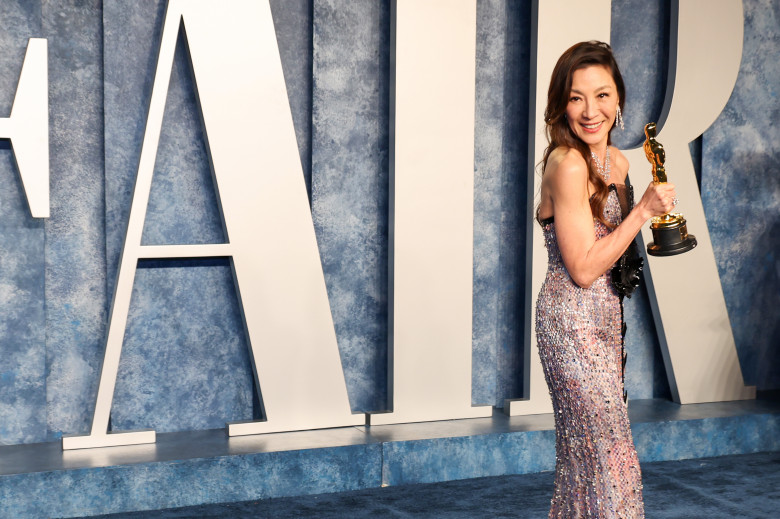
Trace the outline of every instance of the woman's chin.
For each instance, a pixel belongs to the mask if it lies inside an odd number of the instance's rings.
[[[583,142],[589,146],[594,147],[598,147],[600,148],[606,146],[608,138],[608,132],[602,130],[596,133],[591,133],[581,132],[577,135]]]

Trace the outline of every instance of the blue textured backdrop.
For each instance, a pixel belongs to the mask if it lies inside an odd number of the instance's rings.
[[[81,430],[89,422],[84,408],[92,410],[97,384],[96,377],[102,358],[108,296],[106,280],[105,228],[103,80],[101,7],[97,2],[42,2],[43,35],[49,42],[51,217],[45,221],[46,346],[47,356],[47,431],[40,431],[39,437],[58,436],[62,431]]]
[[[110,301],[129,210],[165,8],[164,0],[64,0],[57,2],[0,0],[0,118],[9,114],[28,37],[41,36],[49,40],[52,217],[44,221],[30,218],[8,141],[0,141],[0,302],[0,444],[34,443],[88,430],[94,403]],[[330,302],[353,411],[383,411],[387,401],[387,248],[390,1],[360,0],[272,0],[272,9]],[[765,389],[780,389],[780,322],[776,311],[780,289],[780,143],[778,86],[780,82],[780,7],[776,0],[745,0],[745,51],[738,82],[727,108],[700,141],[702,196],[746,383]],[[478,0],[474,248],[473,402],[497,405],[521,395],[524,270],[529,52],[531,33],[531,1]],[[217,261],[142,262],[136,279],[112,417],[115,429],[154,427],[159,431],[213,428],[258,414],[247,351],[228,263]],[[206,155],[190,68],[180,41],[174,65],[144,236],[144,243],[220,242],[224,239]],[[631,147],[641,140],[641,125],[659,114],[664,93],[668,58],[668,1],[625,0],[612,2],[612,42],[627,83],[626,132],[615,136],[618,146]],[[626,304],[629,356],[627,383],[631,399],[669,395],[645,290]]]
[[[45,231],[43,221],[31,218],[8,141],[0,140],[0,178],[4,187],[0,192],[0,301],[3,310],[0,319],[0,425],[0,443],[26,443],[40,440],[45,436],[47,428],[46,421],[47,398],[46,391],[46,324],[44,286],[45,261],[44,242]],[[0,19],[0,88],[0,116],[7,117],[10,113],[28,37],[42,35],[40,4],[36,2],[13,3],[3,10]]]
[[[780,124],[780,65],[780,3],[776,0],[752,0],[745,2],[745,32],[742,63],[736,87],[725,109],[703,137],[701,186],[702,198],[741,363],[747,383],[756,385],[760,389],[779,389],[780,385],[780,320],[777,313],[780,302]]]
[[[389,47],[390,19],[389,2],[365,1],[313,0],[312,137],[312,212],[333,318],[352,407],[356,412],[386,408],[387,390],[387,285],[389,86]]]

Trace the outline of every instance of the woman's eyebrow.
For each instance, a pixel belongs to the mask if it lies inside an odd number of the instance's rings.
[[[613,88],[609,85],[604,85],[595,89],[595,92],[599,92],[603,90],[609,89]],[[576,89],[572,88],[570,93],[575,93],[577,94],[584,95],[584,93]]]

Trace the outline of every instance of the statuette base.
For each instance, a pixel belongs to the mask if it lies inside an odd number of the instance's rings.
[[[694,235],[689,235],[687,231],[686,219],[680,214],[669,214],[661,217],[653,218],[651,229],[654,241],[647,246],[647,253],[653,256],[671,256],[683,253],[691,250],[696,247],[697,241]]]

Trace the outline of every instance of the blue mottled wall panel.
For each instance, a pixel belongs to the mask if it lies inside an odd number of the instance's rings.
[[[525,237],[524,205],[527,152],[528,84],[530,33],[530,2],[508,2],[504,0],[492,0],[477,3],[476,112],[475,119],[474,230],[473,357],[472,391],[474,404],[503,405],[504,399],[521,397],[521,387],[523,331],[522,303],[524,292],[524,267],[522,262]]]
[[[97,388],[96,377],[102,357],[106,310],[104,202],[102,50],[101,2],[69,0],[54,4],[44,1],[42,11],[44,31],[49,40],[51,216],[46,222],[46,319],[48,423],[50,436],[58,437],[63,432],[83,432],[87,430]]]
[[[474,231],[472,325],[473,362],[472,377],[472,400],[476,403],[492,403],[497,387],[497,374],[494,365],[498,352],[498,318],[499,295],[494,288],[499,282],[499,255],[493,252],[499,249],[501,209],[502,140],[504,117],[504,91],[492,89],[488,86],[501,84],[504,80],[506,57],[507,19],[504,2],[480,2],[477,7],[476,84],[482,87],[476,91],[475,122],[474,213]]]
[[[515,2],[508,0],[506,4],[507,30],[504,80],[502,87],[504,94],[505,118],[502,136],[501,213],[499,240],[499,283],[494,289],[499,295],[497,375],[497,388],[494,405],[502,406],[505,399],[522,396],[524,361],[522,348],[527,330],[524,325],[524,297],[526,280],[525,255],[527,206],[517,202],[528,200],[527,176],[534,173],[527,171],[529,129],[528,125],[529,113],[528,103],[530,86],[528,79],[531,64],[530,45],[532,15],[530,2]]]
[[[389,2],[369,0],[313,0],[312,158],[312,213],[340,352],[353,411],[379,411],[387,409],[387,319],[389,52],[390,20]]]
[[[736,87],[725,109],[703,137],[701,190],[706,215],[743,373],[747,383],[757,385],[758,389],[780,389],[780,320],[777,315],[780,298],[780,120],[780,68],[777,63],[780,52],[780,5],[776,0],[746,0],[744,4],[745,16],[745,30],[742,61]]]
[[[0,444],[29,443],[46,440],[46,353],[44,299],[44,225],[42,220],[31,217],[9,141],[0,139],[0,180],[4,188],[0,191],[0,339],[0,438]],[[40,4],[36,2],[14,2],[0,10],[0,90],[0,117],[9,117],[29,37],[41,36]]]

